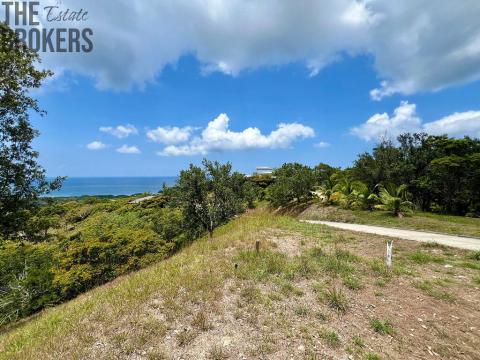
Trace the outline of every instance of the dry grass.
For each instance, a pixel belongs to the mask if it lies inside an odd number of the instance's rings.
[[[384,239],[374,236],[335,230],[324,227],[301,223],[292,218],[272,215],[261,208],[243,216],[217,230],[213,239],[201,239],[171,258],[148,268],[121,278],[87,293],[70,302],[45,311],[35,317],[4,330],[0,335],[0,359],[231,359],[244,358],[301,359],[336,358],[352,356],[356,359],[455,358],[474,359],[480,346],[479,262],[475,253],[399,240],[394,245],[394,266],[390,270],[383,265]],[[261,251],[257,253],[254,248],[255,240],[261,240]]]

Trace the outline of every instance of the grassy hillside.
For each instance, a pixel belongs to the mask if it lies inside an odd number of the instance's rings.
[[[475,359],[479,347],[478,322],[480,315],[480,254],[432,245],[399,240],[394,243],[394,266],[391,271],[383,266],[384,240],[374,236],[333,230],[325,227],[299,223],[296,219],[272,215],[259,208],[242,216],[217,230],[212,239],[203,238],[166,260],[92,290],[65,304],[46,310],[34,317],[2,331],[0,335],[0,359],[94,359],[161,359],[178,358],[193,359],[262,358],[283,359],[287,358],[304,359],[331,358],[350,355],[357,359],[388,359],[425,358],[438,354],[438,358]],[[257,254],[253,246],[258,239],[261,243],[261,251]]]
[[[362,224],[366,224],[426,231],[440,232],[442,233],[478,237],[480,238],[480,218],[472,218],[460,216],[446,215],[417,211],[413,214],[401,218],[393,216],[390,212],[384,211],[345,210],[335,206],[326,207],[318,205],[312,205],[299,216],[303,219],[333,221]]]

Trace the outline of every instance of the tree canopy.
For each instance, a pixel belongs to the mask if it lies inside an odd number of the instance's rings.
[[[40,87],[43,79],[53,74],[49,71],[38,70],[39,58],[37,54],[31,50],[20,41],[13,30],[4,23],[0,23],[0,168],[0,233],[5,237],[17,237],[25,228],[28,220],[36,206],[36,202],[39,196],[59,187],[61,183],[60,177],[51,182],[46,179],[45,171],[37,162],[38,154],[31,146],[32,140],[39,134],[31,125],[29,119],[29,112],[35,112],[43,114],[38,105],[37,101],[30,96],[30,90]]]

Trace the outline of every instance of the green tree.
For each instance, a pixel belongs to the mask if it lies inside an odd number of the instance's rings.
[[[394,182],[395,184],[399,185],[401,180],[402,170],[400,167],[401,157],[399,149],[395,147],[392,141],[384,140],[374,148],[372,154],[366,153],[359,155],[357,160],[355,162],[351,172],[354,179],[366,183],[370,190],[373,191],[376,185],[380,183]]]
[[[332,200],[334,201],[344,208],[349,209],[356,207],[360,207],[362,199],[359,198],[361,194],[364,194],[368,192],[368,188],[362,181],[354,180],[349,171],[339,173],[333,176],[337,179],[335,186],[333,188]]]
[[[313,170],[316,181],[316,184],[321,186],[325,183],[323,182],[329,181],[334,174],[339,172],[340,170],[339,168],[335,168],[327,164],[323,163],[320,163],[314,167]]]
[[[315,185],[315,176],[312,170],[307,166],[297,163],[286,163],[280,168],[275,170],[273,174],[275,181],[268,189],[268,198],[273,206],[285,206],[293,202],[298,204],[307,202],[312,196],[312,191]]]
[[[379,191],[379,195],[378,198],[381,204],[374,206],[381,210],[385,210],[392,211],[394,216],[401,217],[405,213],[411,212],[413,209],[413,203],[406,199],[407,195],[407,185],[403,184],[397,187],[393,184],[390,184],[386,187],[380,184],[377,187]]]
[[[51,72],[36,69],[39,59],[37,54],[26,47],[6,24],[0,22],[0,188],[0,234],[6,237],[16,237],[24,228],[31,210],[35,207],[38,197],[60,187],[62,179],[58,178],[51,182],[47,181],[44,170],[37,162],[38,153],[32,149],[31,142],[39,133],[31,126],[28,112],[32,111],[43,114],[35,100],[29,96],[29,90],[40,87],[42,80],[51,75]]]
[[[315,193],[321,200],[325,205],[330,205],[332,202],[332,196],[335,192],[336,178],[335,174],[333,174],[322,182],[322,184],[316,189]]]
[[[215,228],[225,223],[244,209],[244,204],[245,194],[244,190],[245,176],[233,171],[230,162],[223,165],[217,162],[211,162],[205,159],[203,161],[203,169],[191,164],[188,170],[181,171],[177,186],[176,193],[178,197],[177,201],[183,212],[185,226],[189,230],[191,239],[206,231],[212,236]]]

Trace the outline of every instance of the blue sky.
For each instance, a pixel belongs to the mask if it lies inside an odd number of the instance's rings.
[[[32,121],[42,134],[35,142],[42,163],[50,176],[152,176],[175,175],[190,163],[199,163],[203,157],[223,161],[231,161],[237,170],[249,173],[258,165],[278,166],[285,162],[297,161],[310,165],[326,162],[336,166],[349,166],[359,153],[370,150],[382,135],[394,137],[402,131],[427,131],[432,134],[447,133],[452,136],[480,136],[479,31],[471,27],[480,8],[473,2],[469,3],[472,8],[451,13],[453,9],[419,8],[409,1],[385,9],[380,1],[342,1],[330,4],[334,12],[345,11],[339,24],[325,18],[306,17],[303,25],[286,15],[273,15],[272,28],[262,30],[264,22],[252,23],[259,30],[242,40],[236,37],[241,31],[224,12],[238,12],[238,8],[227,7],[213,17],[199,17],[204,8],[194,8],[189,14],[193,23],[202,21],[202,29],[221,25],[224,35],[185,35],[185,24],[162,25],[152,33],[152,25],[132,27],[132,32],[141,31],[145,35],[130,43],[122,41],[124,48],[114,55],[109,52],[116,40],[115,25],[101,24],[91,18],[95,47],[92,54],[42,54],[45,66],[55,69],[57,76],[35,95],[48,115],[42,118],[34,115]],[[455,29],[448,45],[435,30],[448,24],[452,16],[463,20],[464,29]],[[412,33],[422,23],[411,19],[417,12],[431,20],[419,34]],[[390,48],[391,43],[405,42],[409,35],[416,50]],[[109,9],[84,1],[97,17]],[[297,29],[303,26],[318,31],[319,39]],[[377,16],[381,9],[383,17],[399,17],[400,26]],[[116,9],[118,17],[125,16],[126,3]],[[174,38],[161,36],[172,30],[168,26],[177,27]],[[322,39],[323,30],[329,30],[335,37]],[[219,24],[224,16],[230,19],[229,24]],[[440,44],[432,47],[432,37]],[[351,8],[360,4],[364,9]],[[146,11],[140,6],[135,11]],[[294,20],[297,25],[287,25]]]

